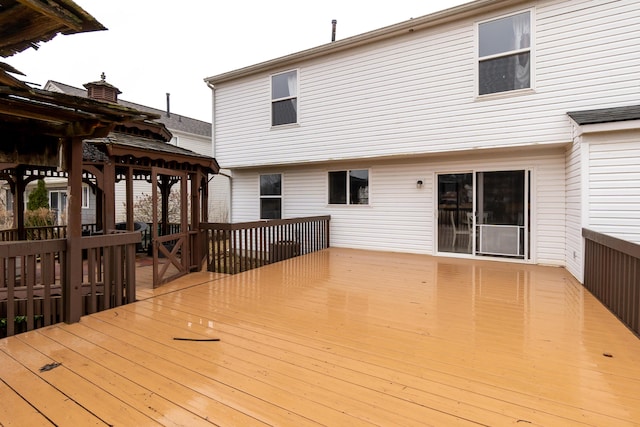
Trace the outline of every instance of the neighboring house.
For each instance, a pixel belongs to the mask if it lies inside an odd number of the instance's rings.
[[[206,79],[213,91],[214,151],[217,161],[232,174],[231,218],[232,222],[331,214],[331,244],[335,246],[453,256],[474,257],[564,266],[581,282],[583,275],[583,240],[580,229],[586,227],[640,243],[640,52],[640,2],[636,0],[602,1],[587,0],[477,1]]]
[[[124,100],[117,99],[118,104],[137,109],[141,111],[157,114],[161,116],[157,121],[162,122],[173,136],[170,143],[179,147],[207,156],[212,156],[211,135],[211,123],[183,116],[167,110],[161,110]],[[215,176],[211,181],[209,188],[209,221],[225,221],[228,217],[227,211],[229,203],[228,198],[229,191],[227,178]],[[45,90],[83,97],[88,97],[87,89],[82,89],[62,83],[50,80],[44,86]],[[116,192],[116,217],[119,221],[124,219],[124,212],[125,192],[122,186]],[[142,187],[137,188],[138,195],[143,192],[150,193]]]
[[[48,200],[49,206],[56,224],[67,225],[67,193],[68,187],[67,180],[62,178],[45,178],[48,195]],[[11,192],[9,185],[5,180],[0,183],[0,229],[13,227],[13,206],[14,198]],[[83,224],[92,224],[96,222],[95,200],[95,194],[87,184],[83,184],[82,189],[82,197],[81,212]],[[33,181],[26,186],[25,199],[25,210],[28,200],[29,194],[35,189],[37,182]]]

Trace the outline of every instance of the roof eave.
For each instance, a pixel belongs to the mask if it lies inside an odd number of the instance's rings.
[[[450,8],[417,18],[413,18],[399,23],[337,41],[326,44],[235,70],[205,78],[205,82],[213,85],[233,80],[273,69],[280,68],[306,60],[324,56],[406,34],[412,32],[429,28],[472,16],[499,8],[526,2],[528,0],[477,0],[472,2]]]

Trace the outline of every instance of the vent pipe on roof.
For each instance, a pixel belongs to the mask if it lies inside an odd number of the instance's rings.
[[[166,93],[166,115],[169,119],[171,117],[170,114],[170,93]]]
[[[332,34],[331,41],[334,42],[336,37],[336,31],[337,21],[338,20],[334,19],[332,21]]]

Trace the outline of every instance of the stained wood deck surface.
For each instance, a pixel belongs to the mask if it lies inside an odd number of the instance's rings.
[[[631,426],[640,424],[640,341],[563,269],[545,267],[333,248],[233,276],[197,272],[156,290],[144,290],[136,303],[81,318],[81,323],[56,325],[0,340],[0,425],[32,426],[39,425],[81,426],[208,425],[447,426]],[[217,341],[180,341],[173,338],[221,339]]]

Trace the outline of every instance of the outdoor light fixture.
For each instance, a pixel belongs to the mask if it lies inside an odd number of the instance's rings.
[[[423,184],[423,180],[419,179],[420,180],[417,180],[416,184],[416,188],[420,189],[421,187],[422,189]]]

